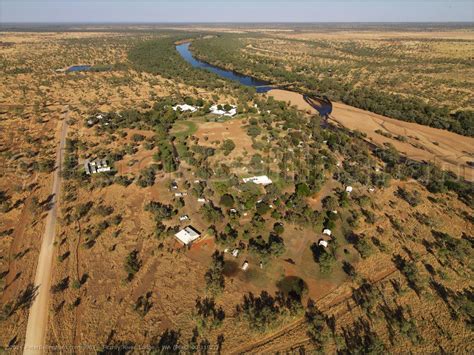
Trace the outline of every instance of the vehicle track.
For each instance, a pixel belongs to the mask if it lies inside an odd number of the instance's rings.
[[[301,316],[301,318],[291,323],[278,331],[263,338],[251,344],[242,347],[236,350],[231,352],[232,354],[253,353],[263,353],[267,350],[258,350],[273,343],[290,332],[296,330],[300,327],[304,327],[305,318]],[[284,352],[289,349],[295,349],[309,343],[309,338],[305,339],[302,339],[296,343],[290,344],[276,348],[272,348],[271,352],[273,353],[281,351]],[[336,298],[336,299],[326,307],[320,307],[321,311],[328,311],[344,302],[350,300],[352,296],[352,292],[337,298]],[[399,270],[394,267],[385,271],[370,281],[373,285],[386,279]],[[333,294],[332,292],[318,299],[315,303],[319,303]],[[337,316],[341,316],[349,311],[347,310]]]
[[[37,292],[35,297],[29,310],[29,314],[24,347],[24,354],[41,354],[46,352],[45,344],[48,322],[51,280],[51,274],[54,251],[54,245],[56,225],[59,200],[59,196],[61,189],[61,176],[63,161],[63,152],[65,145],[68,125],[67,120],[69,111],[67,106],[61,124],[60,139],[56,155],[56,168],[54,172],[53,179],[51,206],[46,218],[45,229],[40,250],[34,283],[37,288]]]

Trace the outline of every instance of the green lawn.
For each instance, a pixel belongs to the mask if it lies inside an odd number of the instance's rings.
[[[193,135],[197,130],[198,127],[196,123],[192,121],[177,121],[174,125],[171,131],[172,134],[178,138],[182,138]]]

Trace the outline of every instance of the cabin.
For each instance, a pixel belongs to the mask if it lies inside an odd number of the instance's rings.
[[[235,257],[237,257],[239,253],[239,249],[235,249],[232,251],[232,255]]]
[[[188,215],[182,215],[184,216],[180,216],[179,219],[181,221],[186,221],[190,219]]]
[[[248,261],[245,261],[242,266],[241,268],[244,272],[245,271],[248,269],[249,265]]]
[[[345,190],[347,193],[351,193],[353,191],[353,187],[351,186],[347,186],[345,189]]]
[[[324,229],[323,232],[323,234],[330,236],[331,236],[332,232],[330,229]]]
[[[256,184],[265,186],[271,184],[272,184],[272,180],[265,175],[261,176],[256,176],[247,178],[243,178],[243,183],[252,182]]]
[[[189,245],[196,240],[201,236],[200,232],[199,232],[191,226],[188,226],[175,234],[175,236],[179,241],[185,245]]]

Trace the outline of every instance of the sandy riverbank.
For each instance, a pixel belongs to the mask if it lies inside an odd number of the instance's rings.
[[[336,102],[333,106],[333,111],[330,121],[352,130],[358,130],[367,134],[367,139],[372,142],[381,145],[386,142],[392,143],[401,153],[414,160],[434,162],[444,169],[452,171],[470,181],[474,181],[474,169],[468,166],[467,162],[474,160],[474,139],[444,130],[438,129],[409,122],[405,122],[369,112]],[[300,109],[317,113],[303,98],[300,94],[284,90],[272,90],[267,94],[278,100],[289,102]],[[394,137],[400,135],[406,137],[406,142],[402,142],[393,138],[388,138],[374,131],[381,130],[389,133]]]

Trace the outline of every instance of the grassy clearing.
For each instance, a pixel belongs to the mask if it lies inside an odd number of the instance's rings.
[[[178,138],[182,138],[187,137],[192,135],[197,131],[198,127],[196,123],[192,121],[178,121],[174,126],[171,132],[174,136]]]

